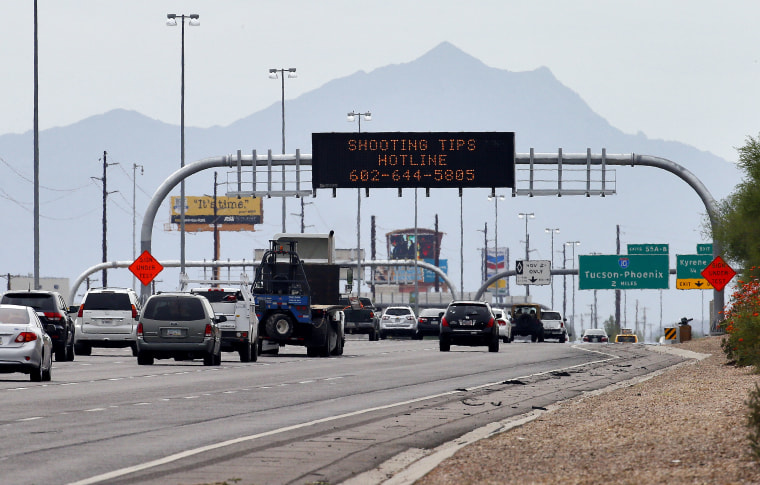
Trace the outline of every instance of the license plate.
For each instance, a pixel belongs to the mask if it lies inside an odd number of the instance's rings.
[[[111,325],[114,323],[113,320],[107,319],[103,319],[105,320],[100,320],[99,324],[102,325]]]
[[[476,322],[475,321],[465,320],[460,320],[460,325],[467,326],[471,326],[475,325]]]
[[[182,330],[180,329],[167,329],[166,332],[166,336],[169,337],[181,337],[182,335]]]

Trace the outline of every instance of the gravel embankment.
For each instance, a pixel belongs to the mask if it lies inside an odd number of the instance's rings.
[[[748,446],[746,422],[748,394],[760,380],[760,375],[747,368],[729,366],[720,347],[720,337],[707,337],[672,346],[711,356],[677,366],[647,380],[602,394],[577,398],[562,403],[533,421],[463,448],[415,483],[421,485],[502,484],[608,484],[760,484],[760,462],[753,459]]]

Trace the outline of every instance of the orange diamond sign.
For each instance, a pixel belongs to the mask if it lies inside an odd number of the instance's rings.
[[[129,270],[140,280],[143,285],[147,285],[163,270],[163,266],[146,250],[129,266]]]
[[[722,291],[726,285],[737,273],[718,255],[700,274],[718,291]]]

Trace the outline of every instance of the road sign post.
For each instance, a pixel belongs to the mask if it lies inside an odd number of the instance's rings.
[[[549,285],[551,282],[551,260],[516,260],[516,283],[519,285]]]

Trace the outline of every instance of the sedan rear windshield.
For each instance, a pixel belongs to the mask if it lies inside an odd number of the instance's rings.
[[[184,321],[201,320],[205,318],[204,310],[201,301],[195,298],[160,298],[151,300],[147,303],[142,316],[147,319],[167,321],[172,320]]]
[[[546,311],[542,312],[541,317],[544,320],[561,320],[561,316],[560,316],[559,312],[555,312]]]
[[[25,324],[29,323],[29,316],[26,309],[2,308],[0,311],[0,323],[13,324]]]
[[[385,315],[408,315],[412,313],[409,309],[401,308],[389,308],[385,311]]]
[[[88,293],[83,304],[83,310],[131,310],[131,303],[128,295],[124,293]]]
[[[29,306],[38,311],[47,312],[55,312],[58,310],[56,304],[54,296],[41,294],[5,294],[2,298],[2,303],[24,306]]]

